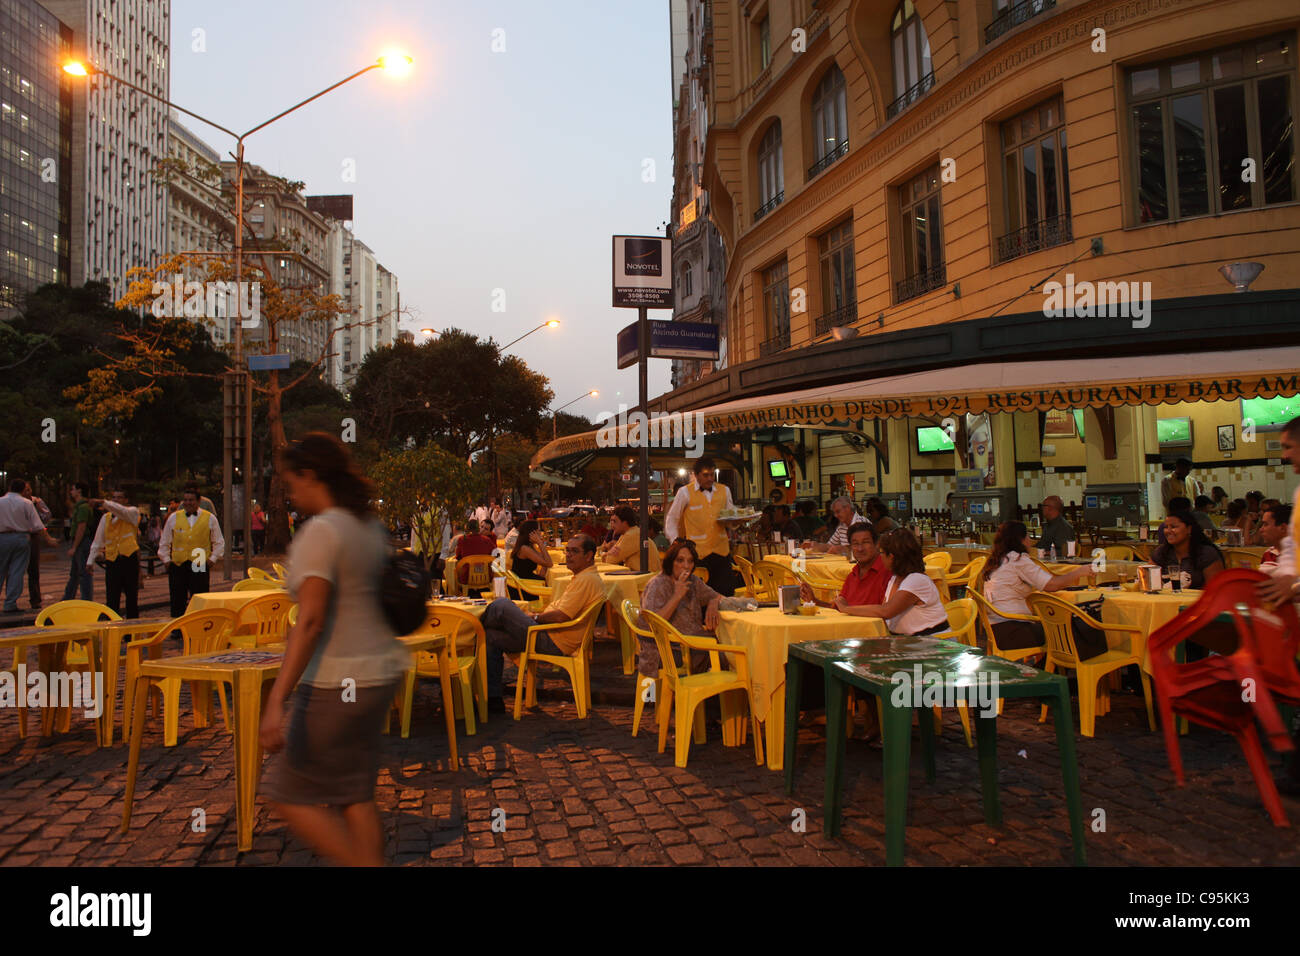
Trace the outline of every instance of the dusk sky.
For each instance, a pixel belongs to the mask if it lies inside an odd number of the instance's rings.
[[[472,4],[427,0],[381,0],[360,4],[331,0],[172,0],[171,100],[233,130],[246,130],[369,63],[388,48],[404,49],[416,62],[401,80],[374,70],[248,138],[245,159],[281,176],[305,181],[308,194],[354,193],[355,233],[398,278],[407,329],[459,327],[505,343],[554,316],[564,324],[537,332],[510,350],[550,378],[557,407],[596,387],[601,394],[566,409],[590,417],[636,401],[636,369],[615,370],[615,333],[636,319],[636,310],[611,308],[611,235],[660,234],[669,213],[672,173],[670,34],[665,0],[481,0]],[[184,116],[182,120],[225,157],[235,144],[224,135]],[[669,389],[669,361],[650,360],[650,396]],[[505,290],[505,312],[491,311],[496,289]],[[665,309],[649,313],[652,320],[671,317]],[[652,160],[654,182],[643,181]]]

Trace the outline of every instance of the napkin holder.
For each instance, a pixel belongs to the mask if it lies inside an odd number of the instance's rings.
[[[1160,592],[1162,585],[1162,569],[1156,565],[1142,565],[1137,568],[1137,581],[1139,590],[1151,593]]]
[[[780,585],[778,589],[778,601],[781,612],[785,614],[798,614],[801,603],[800,589],[799,585]]]

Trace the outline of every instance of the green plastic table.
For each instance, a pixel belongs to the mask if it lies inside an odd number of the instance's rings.
[[[1081,804],[1067,678],[992,656],[955,641],[926,637],[893,637],[794,643],[789,646],[786,679],[787,686],[785,776],[786,793],[792,795],[800,693],[813,668],[822,670],[826,694],[827,752],[824,831],[827,836],[837,836],[841,823],[841,783],[846,741],[846,702],[848,688],[855,687],[881,699],[883,707],[883,745],[887,866],[903,865],[913,702],[910,693],[901,705],[894,702],[894,675],[902,671],[914,679],[916,664],[924,681],[929,673],[954,686],[974,688],[978,681],[996,679],[996,698],[1043,697],[1053,712],[1076,866],[1086,864]],[[972,701],[969,712],[975,720],[985,821],[993,825],[1002,822],[997,790],[996,713],[985,717]],[[919,724],[928,781],[935,778],[932,720],[924,707]]]

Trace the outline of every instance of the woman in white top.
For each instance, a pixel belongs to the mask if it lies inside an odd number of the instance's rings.
[[[926,573],[920,544],[915,535],[905,529],[896,529],[880,537],[878,548],[883,562],[892,575],[882,604],[857,606],[845,609],[848,614],[885,618],[891,634],[911,636],[938,633],[949,629],[949,623],[938,588]]]
[[[993,606],[1008,613],[1033,616],[1026,599],[1034,591],[1054,591],[1069,586],[1091,571],[1090,564],[1084,564],[1063,574],[1055,574],[1029,557],[1031,543],[1026,525],[1018,521],[1009,521],[999,527],[991,555],[984,571],[984,595]],[[1046,641],[1041,623],[1011,620],[989,611],[989,619],[998,647],[1008,650],[1042,646]]]

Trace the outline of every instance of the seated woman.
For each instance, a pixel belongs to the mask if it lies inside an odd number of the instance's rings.
[[[521,523],[515,544],[510,553],[509,569],[516,577],[544,582],[547,570],[553,567],[553,561],[547,548],[538,521],[530,519]],[[516,593],[518,589],[508,588],[509,595],[515,599],[528,599],[529,595]]]
[[[1055,574],[1030,558],[1031,543],[1027,527],[1020,521],[1007,521],[998,528],[990,558],[983,572],[984,594],[993,606],[1008,613],[1033,616],[1025,598],[1033,591],[1056,591],[1068,586],[1091,571],[1091,565],[1085,564],[1063,574]],[[1046,639],[1041,623],[1011,620],[990,611],[988,617],[998,647],[1010,650],[1042,646]]]
[[[949,629],[949,622],[937,585],[926,574],[921,546],[915,535],[905,529],[897,529],[881,536],[879,543],[881,557],[892,576],[887,586],[883,603],[878,605],[843,606],[840,610],[851,615],[885,618],[890,634],[912,636],[938,633]]]
[[[699,559],[694,543],[688,540],[679,540],[671,545],[664,557],[661,572],[651,579],[642,596],[641,607],[660,615],[684,635],[713,637],[718,623],[718,609],[722,596],[693,573]],[[653,678],[658,674],[661,664],[656,643],[651,639],[639,637],[638,670],[642,676]],[[692,652],[692,673],[698,673],[708,668],[708,659],[704,652]]]
[[[1177,565],[1191,578],[1187,586],[1194,589],[1202,589],[1208,581],[1224,569],[1223,558],[1218,549],[1206,539],[1204,533],[1192,515],[1186,511],[1173,511],[1166,517],[1164,525],[1164,543],[1152,550],[1151,563],[1164,569]]]
[[[1242,546],[1249,544],[1255,531],[1253,517],[1249,512],[1247,502],[1243,499],[1235,499],[1227,505],[1226,517],[1220,529],[1226,533],[1227,529],[1240,529],[1242,533]]]

